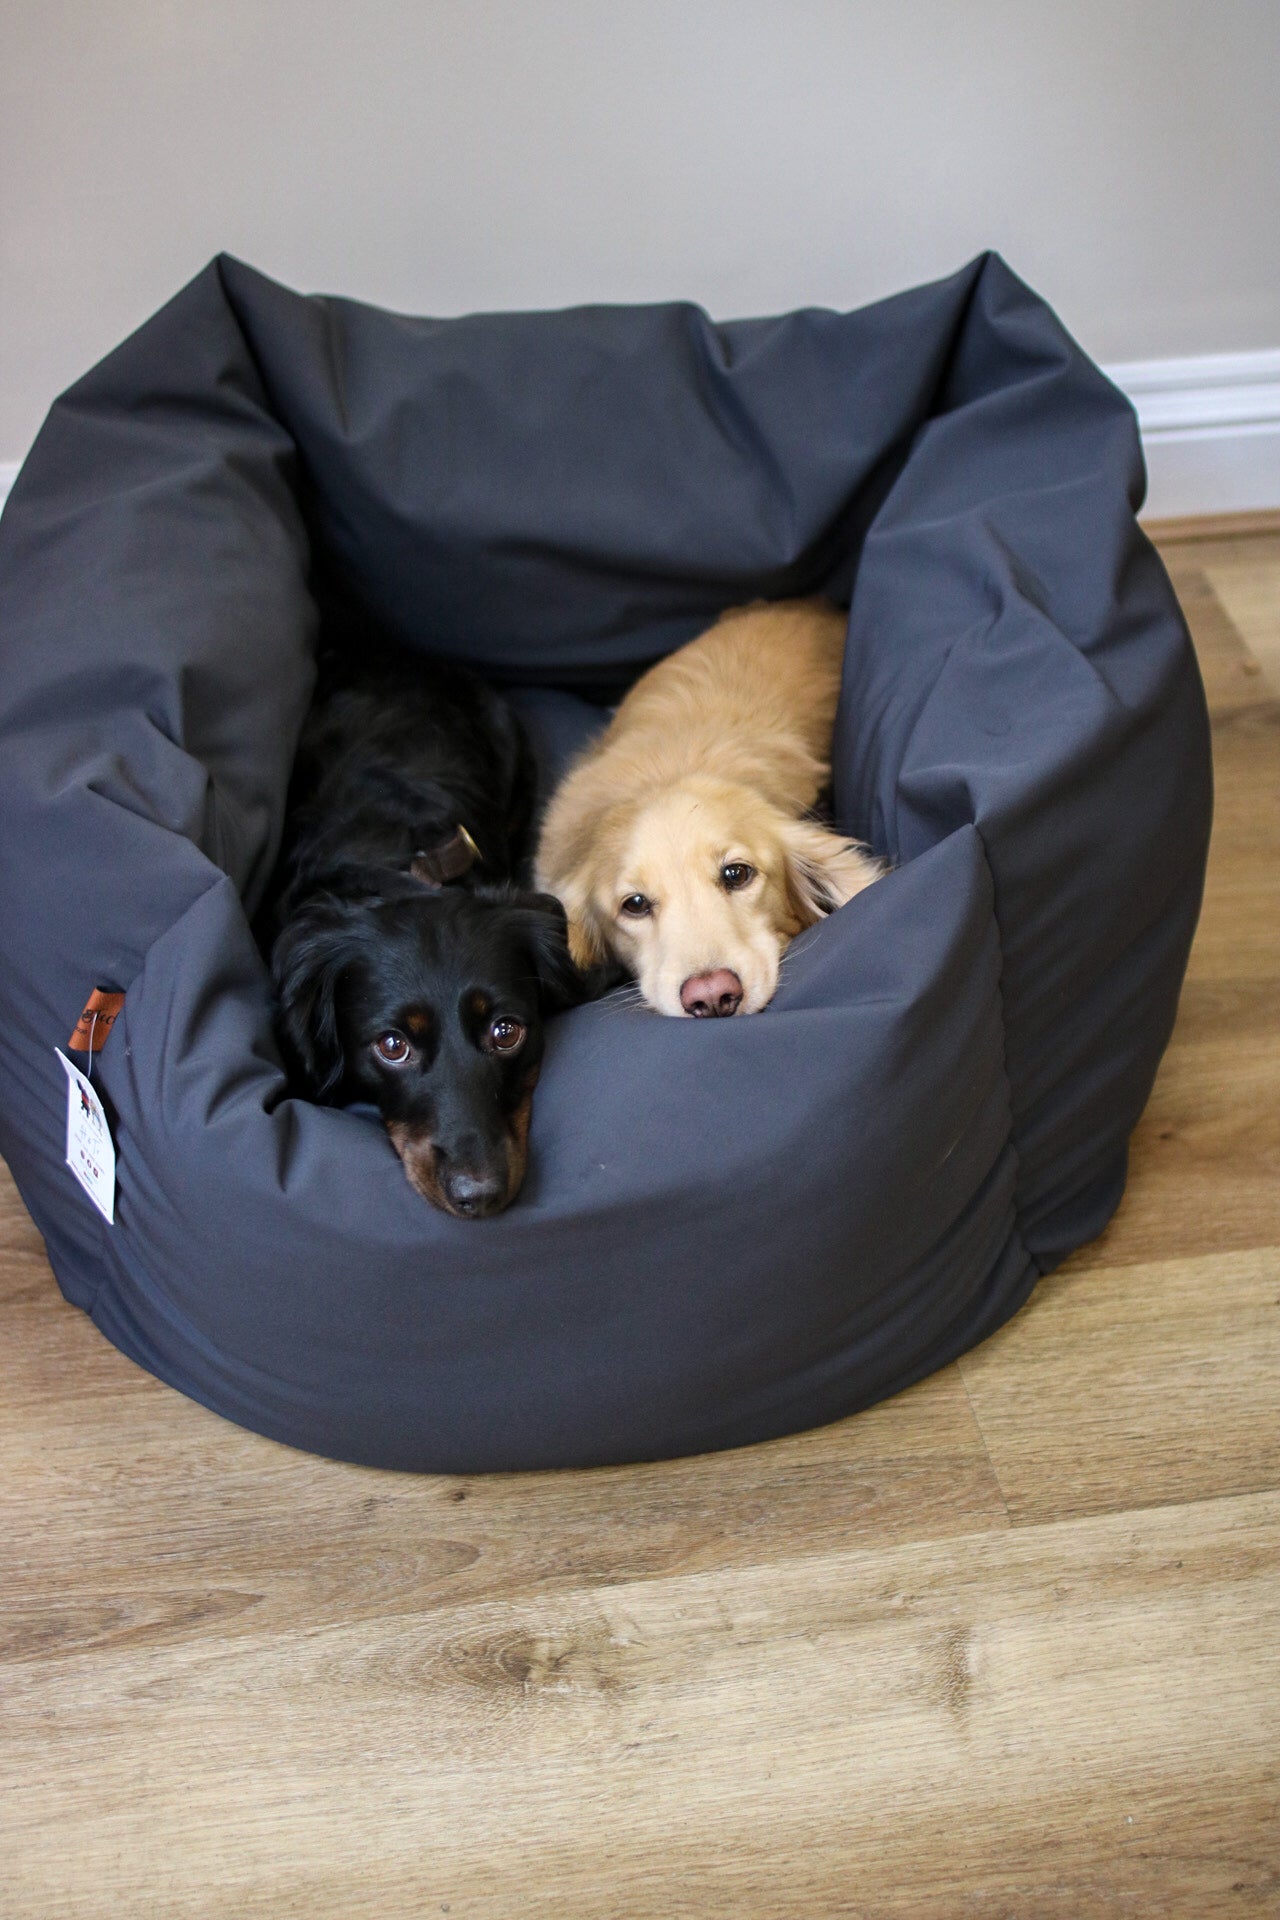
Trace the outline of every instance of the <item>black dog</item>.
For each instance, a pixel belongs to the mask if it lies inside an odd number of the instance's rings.
[[[377,1106],[414,1189],[444,1210],[469,1219],[497,1212],[514,1199],[524,1178],[531,1099],[544,1052],[543,1017],[584,998],[584,985],[568,954],[564,911],[552,896],[520,891],[512,882],[528,833],[534,781],[528,745],[513,711],[477,677],[456,665],[391,653],[370,633],[346,632],[346,646],[323,657],[319,691],[300,744],[272,958],[282,1043],[299,1083],[318,1101],[365,1100]]]

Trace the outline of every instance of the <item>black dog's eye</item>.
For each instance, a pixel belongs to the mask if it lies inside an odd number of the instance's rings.
[[[492,1022],[485,1036],[485,1041],[488,1051],[504,1054],[512,1054],[522,1045],[527,1033],[527,1026],[514,1019],[503,1017]]]
[[[726,891],[736,891],[745,888],[755,876],[757,870],[752,866],[743,862],[732,862],[724,865],[720,871],[720,882]]]
[[[404,1035],[395,1030],[390,1030],[377,1038],[373,1043],[373,1050],[380,1060],[387,1064],[398,1066],[403,1064],[409,1059],[411,1051],[410,1045]]]
[[[637,918],[648,916],[652,910],[652,902],[643,894],[638,892],[625,897],[620,904],[620,912],[628,917]]]

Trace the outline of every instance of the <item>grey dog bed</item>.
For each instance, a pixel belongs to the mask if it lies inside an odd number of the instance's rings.
[[[866,308],[716,325],[686,304],[428,321],[295,293],[221,257],[54,406],[0,522],[0,1148],[44,1237],[62,1290],[134,1361],[232,1420],[300,1447],[379,1466],[459,1472],[609,1462],[728,1447],[830,1420],[901,1389],[985,1337],[1024,1301],[1039,1275],[1105,1226],[1124,1185],[1127,1144],[1169,1033],[1199,902],[1211,808],[1203,692],[1172,590],[1133,516],[1144,478],[1129,406],[1001,261],[987,255],[948,280]],[[554,1021],[522,1199],[489,1223],[456,1222],[416,1198],[380,1127],[288,1097],[272,1032],[267,973],[250,928],[274,864],[294,747],[312,684],[319,563],[341,572],[406,644],[452,653],[513,686],[550,761],[564,756],[635,673],[738,601],[820,590],[852,605],[833,787],[837,821],[895,862],[895,872],[794,944],[770,1009],[732,1022],[662,1020],[611,998]],[[113,1121],[119,1164],[115,1225],[97,1215],[65,1166],[66,1082],[56,1054],[95,984],[127,991],[94,1073]]]

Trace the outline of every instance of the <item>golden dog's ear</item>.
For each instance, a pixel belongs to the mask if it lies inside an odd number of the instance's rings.
[[[599,966],[611,957],[610,949],[605,939],[594,904],[590,870],[584,862],[576,868],[560,883],[547,888],[558,897],[565,909],[568,925],[569,952],[575,964],[581,969]]]
[[[885,868],[862,846],[808,820],[787,821],[781,833],[786,862],[788,898],[802,926],[809,926],[850,899],[884,874]]]

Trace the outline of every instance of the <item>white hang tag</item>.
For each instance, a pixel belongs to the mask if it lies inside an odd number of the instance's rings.
[[[107,1222],[114,1225],[115,1154],[105,1113],[91,1082],[59,1049],[54,1049],[68,1076],[68,1101],[66,1163]]]

